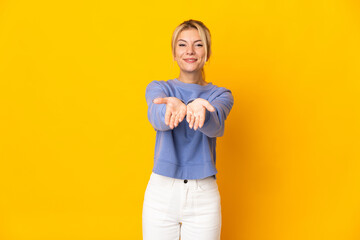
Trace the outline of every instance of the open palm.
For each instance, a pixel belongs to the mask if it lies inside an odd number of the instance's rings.
[[[175,97],[166,97],[164,98],[157,98],[152,101],[156,104],[166,104],[165,123],[166,125],[170,126],[171,129],[178,126],[179,122],[180,122],[184,119],[186,112],[187,106],[179,99]]]
[[[201,98],[198,98],[193,101],[187,105],[186,119],[189,124],[190,128],[194,127],[194,130],[197,130],[200,126],[200,129],[203,125],[205,120],[206,109],[211,112],[215,112],[215,108],[206,100]]]

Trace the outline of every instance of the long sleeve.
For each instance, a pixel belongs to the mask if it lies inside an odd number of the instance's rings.
[[[156,98],[161,98],[168,97],[167,95],[158,82],[154,80],[147,85],[145,95],[148,107],[147,115],[150,122],[154,129],[160,131],[164,131],[171,130],[170,126],[166,125],[165,122],[166,104],[156,104],[152,102]]]
[[[170,95],[165,92],[161,85],[158,81],[154,80],[154,81],[150,82],[146,88],[146,92],[145,95],[148,107],[148,111],[147,113],[148,119],[152,125],[155,130],[159,131],[163,131],[172,130],[165,122],[166,104],[157,104],[153,103],[154,98],[159,98],[170,97]],[[177,98],[180,100],[184,103],[185,103],[183,99]]]
[[[218,96],[209,102],[215,109],[217,111],[211,112],[206,109],[205,119],[203,127],[197,129],[209,137],[221,137],[224,133],[225,121],[231,110],[234,103],[234,99],[231,91],[227,89]]]

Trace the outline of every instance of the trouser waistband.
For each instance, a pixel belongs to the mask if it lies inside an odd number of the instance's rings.
[[[197,188],[200,185],[204,185],[213,181],[216,181],[215,176],[215,175],[210,176],[202,179],[179,179],[166,176],[162,175],[152,172],[150,177],[151,181],[157,182],[162,185],[172,186],[174,184],[183,184],[189,187],[193,187]]]

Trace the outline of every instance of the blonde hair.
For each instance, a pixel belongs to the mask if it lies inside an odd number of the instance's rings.
[[[174,57],[175,55],[176,41],[178,37],[179,34],[184,30],[186,30],[192,28],[197,29],[199,33],[201,39],[204,44],[205,42],[205,63],[208,61],[211,55],[211,35],[209,29],[205,26],[203,22],[196,20],[191,19],[186,21],[185,21],[175,28],[175,29],[172,35],[172,43],[171,41],[172,53]],[[205,81],[205,75],[203,67],[201,71],[202,71],[203,78]]]

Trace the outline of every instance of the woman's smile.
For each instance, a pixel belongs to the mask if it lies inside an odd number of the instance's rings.
[[[190,58],[188,59],[184,59],[185,62],[189,63],[193,63],[197,61],[197,59]]]

